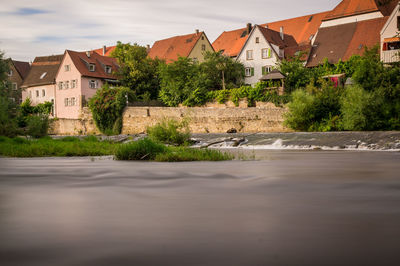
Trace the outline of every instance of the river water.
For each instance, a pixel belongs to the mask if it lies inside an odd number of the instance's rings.
[[[0,265],[235,265],[400,265],[400,153],[380,151],[288,151],[256,150],[247,153],[254,161],[201,162],[181,163],[120,162],[108,157],[94,158],[0,159]]]

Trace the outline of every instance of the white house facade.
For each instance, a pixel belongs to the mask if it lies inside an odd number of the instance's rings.
[[[381,59],[384,63],[388,64],[400,61],[400,1],[394,9],[392,13],[384,26],[381,31]]]
[[[239,54],[236,60],[242,63],[245,68],[245,84],[253,85],[257,83],[263,75],[267,74],[274,69],[279,61],[284,58],[284,48],[297,45],[296,42],[292,36],[284,34],[282,29],[280,33],[267,28],[256,25],[251,32],[247,40]]]

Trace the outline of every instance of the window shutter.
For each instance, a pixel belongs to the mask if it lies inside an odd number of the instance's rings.
[[[266,74],[266,70],[265,67],[262,67],[262,75],[265,75]]]
[[[251,68],[251,76],[254,76],[254,68]]]
[[[271,49],[269,47],[268,52],[268,58],[272,57],[271,56]]]
[[[95,88],[98,88],[99,87],[99,83],[96,79],[95,84]]]

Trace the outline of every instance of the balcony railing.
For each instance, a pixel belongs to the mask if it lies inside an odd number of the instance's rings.
[[[400,51],[399,49],[397,50],[393,50],[383,51],[382,54],[382,59],[383,63],[390,63],[399,62],[400,60]]]

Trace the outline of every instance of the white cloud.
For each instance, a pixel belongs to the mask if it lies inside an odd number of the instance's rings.
[[[112,45],[119,41],[132,43],[136,42],[143,45],[152,44],[157,40],[176,35],[186,34],[192,32],[196,29],[204,30],[212,42],[225,30],[229,30],[245,26],[246,21],[259,24],[329,10],[338,4],[341,0],[284,0],[278,1],[274,0],[220,1],[205,0],[201,1],[191,1],[173,0],[169,1],[149,0],[116,0],[112,1],[98,0],[71,0],[67,1],[49,0],[15,0],[1,3],[0,22],[0,49],[5,51],[7,56],[13,57],[17,60],[33,60],[35,56],[63,53],[65,49],[78,50],[86,50],[99,48],[103,45]]]

